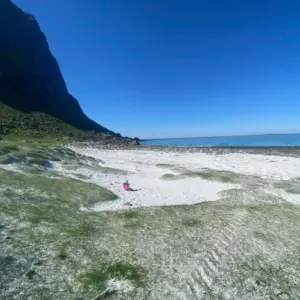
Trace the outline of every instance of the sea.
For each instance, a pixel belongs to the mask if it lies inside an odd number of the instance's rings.
[[[298,134],[271,134],[257,135],[231,136],[209,137],[182,138],[176,138],[154,139],[143,140],[142,144],[146,145],[159,146],[166,146],[189,147],[201,146],[206,147],[212,146],[229,147],[291,147],[300,146],[300,133]]]

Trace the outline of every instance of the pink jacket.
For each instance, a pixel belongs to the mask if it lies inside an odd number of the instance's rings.
[[[125,184],[123,184],[123,186],[124,190],[129,191],[131,191],[132,190],[129,185]]]

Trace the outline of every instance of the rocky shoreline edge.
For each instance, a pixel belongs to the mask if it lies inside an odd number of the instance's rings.
[[[95,148],[101,150],[129,150],[152,151],[172,153],[202,153],[214,155],[219,155],[235,153],[266,155],[284,156],[291,157],[300,157],[300,147],[259,147],[250,147],[222,146],[224,147],[216,146],[212,146],[208,147],[206,146],[190,147],[186,146],[182,147],[168,146],[152,146],[140,144],[138,145],[134,145],[127,143],[110,143],[88,142],[72,142],[65,146],[73,146],[85,148]]]

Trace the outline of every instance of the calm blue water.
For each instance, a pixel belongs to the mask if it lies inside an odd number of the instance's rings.
[[[300,134],[274,134],[270,135],[233,136],[223,137],[206,137],[192,138],[160,139],[156,139],[146,140],[141,144],[148,145],[174,146],[243,146],[256,147],[263,146],[267,147],[276,146],[300,146]]]

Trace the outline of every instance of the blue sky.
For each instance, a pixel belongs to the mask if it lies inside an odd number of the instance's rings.
[[[138,136],[143,138],[209,136],[264,133],[300,132],[300,0],[274,0],[214,0],[208,1],[194,0],[62,0],[13,0],[15,4],[35,15],[48,40],[52,52],[58,61],[70,92],[77,98],[87,115],[104,126],[128,136]]]

